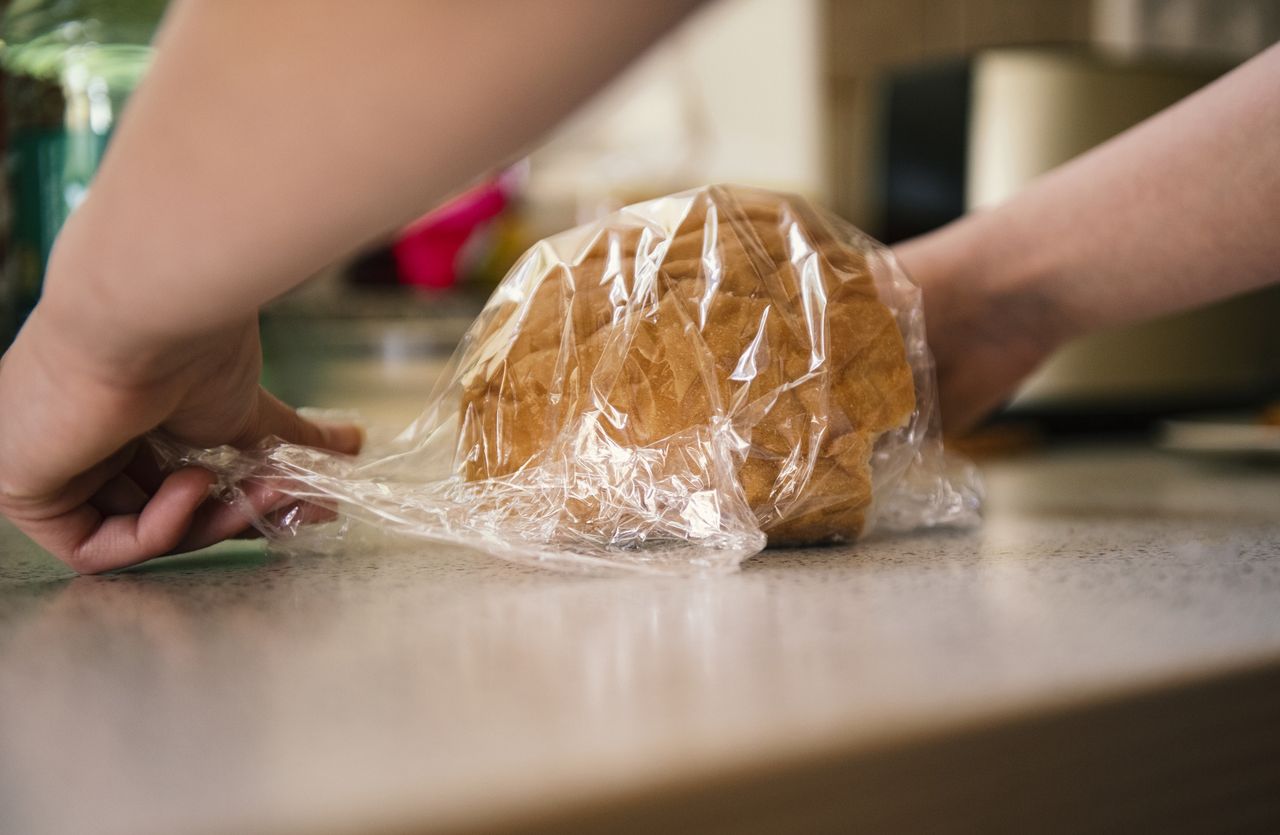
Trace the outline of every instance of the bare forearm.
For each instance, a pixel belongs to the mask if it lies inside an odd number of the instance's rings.
[[[905,266],[923,286],[930,341],[936,355],[946,423],[957,431],[970,425],[1009,396],[1018,381],[1062,343],[1084,333],[1194,307],[1280,280],[1280,55],[1280,46],[1273,49],[1164,113],[1050,173],[1003,206],[975,214],[896,249]]]
[[[363,241],[405,222],[492,165],[515,153],[569,110],[695,4],[689,0],[620,4],[573,0],[468,3],[384,0],[363,4],[310,0],[183,0],[166,23],[154,68],[133,101],[88,199],[69,224],[50,271],[49,303],[109,310],[139,340],[224,327]]]
[[[1280,280],[1280,61],[1280,47],[1274,47],[1255,60],[1143,124],[1050,173],[1004,206],[977,214],[905,248],[907,259],[949,260],[999,285],[1034,285],[1047,304],[1055,305],[1060,338],[1188,308]]]

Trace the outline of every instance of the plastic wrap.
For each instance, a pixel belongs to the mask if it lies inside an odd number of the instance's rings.
[[[974,469],[947,464],[939,435],[933,366],[925,335],[920,293],[884,246],[800,198],[740,187],[712,186],[638,204],[538,243],[511,269],[461,343],[420,417],[399,435],[352,458],[272,441],[253,451],[184,449],[160,440],[170,457],[218,472],[225,497],[247,508],[246,483],[294,497],[293,504],[252,521],[283,546],[302,550],[368,547],[389,535],[463,544],[507,560],[565,569],[689,573],[729,572],[765,546],[849,541],[870,533],[976,521],[982,500]]]

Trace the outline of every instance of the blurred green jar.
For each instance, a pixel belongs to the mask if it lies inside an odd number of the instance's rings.
[[[151,41],[167,0],[13,0],[6,8],[0,30],[0,66],[3,70],[3,133],[7,164],[7,201],[3,213],[5,237],[0,295],[0,344],[6,345],[38,298],[45,267],[53,241],[66,218],[83,199],[124,104],[151,62]]]

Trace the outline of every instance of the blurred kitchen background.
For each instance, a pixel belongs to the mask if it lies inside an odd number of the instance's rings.
[[[529,242],[629,202],[707,182],[730,180],[813,196],[888,244],[937,227],[972,209],[1001,201],[1043,172],[1174,102],[1280,38],[1280,0],[722,0],[710,4],[536,148],[372,250],[355,254],[263,313],[267,384],[289,402],[333,408],[356,407],[370,420],[397,426],[415,416],[450,350],[498,279]],[[9,186],[0,216],[4,229],[0,340],[6,343],[38,294],[44,261],[59,224],[81,199],[129,95],[145,71],[163,0],[11,0],[3,21],[3,129]],[[1034,433],[1144,431],[1171,416],[1227,410],[1254,417],[1280,396],[1280,291],[1277,287],[1211,308],[1083,340],[1063,351],[1029,381],[998,422]]]

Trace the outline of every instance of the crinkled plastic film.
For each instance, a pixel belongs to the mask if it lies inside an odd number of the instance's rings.
[[[295,500],[285,508],[252,518],[257,528],[283,547],[302,551],[375,547],[388,536],[461,544],[507,560],[569,570],[696,574],[728,572],[767,546],[848,541],[873,532],[976,522],[982,498],[974,468],[945,459],[941,443],[933,366],[925,335],[920,293],[884,246],[798,197],[733,186],[711,186],[631,206],[600,221],[548,238],[532,247],[506,276],[460,344],[420,418],[396,437],[351,458],[275,441],[252,451],[186,449],[160,437],[155,443],[173,463],[199,464],[220,475],[222,495],[251,512],[246,490],[273,491]]]

